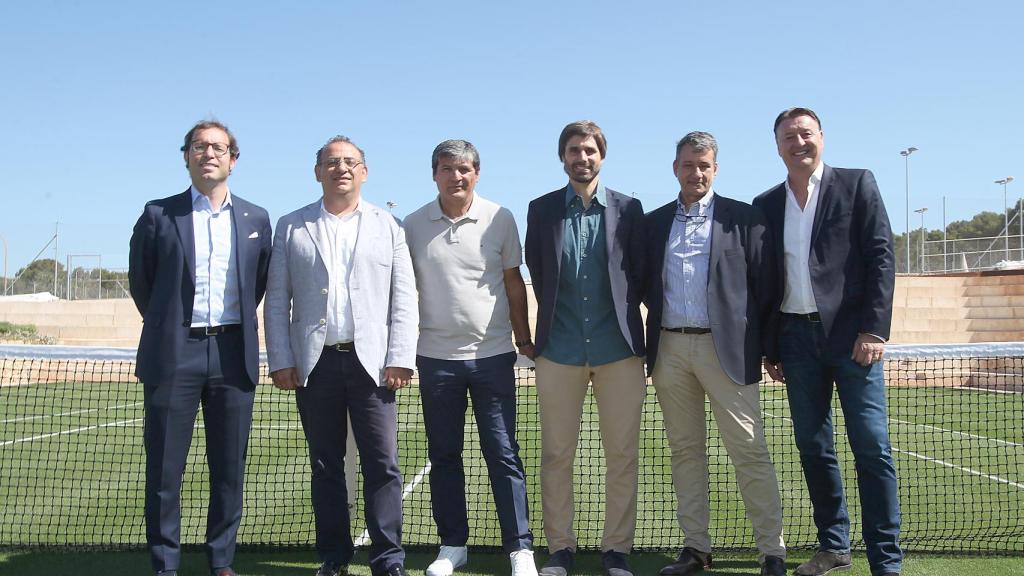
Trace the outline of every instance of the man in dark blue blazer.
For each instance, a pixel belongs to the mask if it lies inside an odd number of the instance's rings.
[[[645,216],[649,270],[645,300],[647,307],[647,359],[663,415],[671,453],[679,524],[686,538],[676,561],[661,569],[661,576],[691,576],[711,565],[710,509],[705,398],[709,400],[723,443],[736,470],[740,490],[761,557],[761,576],[785,576],[785,545],[783,540],[782,509],[777,478],[764,437],[759,395],[764,327],[771,316],[776,284],[771,236],[762,213],[748,204],[720,196],[712,185],[717,172],[717,141],[707,132],[690,132],[677,143],[673,171],[681,185],[678,198]]]
[[[560,134],[558,154],[570,183],[529,203],[524,254],[538,306],[535,350],[536,382],[542,429],[542,461],[541,482],[544,528],[551,557],[539,573],[543,576],[565,576],[573,571],[577,542],[574,530],[573,466],[585,396],[591,382],[599,413],[601,436],[607,462],[605,524],[601,543],[605,573],[611,576],[632,575],[625,556],[631,551],[636,521],[638,458],[641,413],[645,395],[643,325],[639,310],[644,274],[643,210],[640,201],[604,187],[597,178],[607,149],[604,134],[594,122],[584,121],[569,123]],[[521,348],[531,343],[516,342]]]
[[[822,163],[824,137],[818,116],[808,108],[790,108],[779,115],[773,125],[778,152],[787,168],[787,180],[754,199],[767,218],[777,245],[779,303],[764,366],[774,380],[785,380],[796,440],[818,531],[819,553],[796,569],[797,576],[812,576],[850,568],[849,516],[835,447],[831,408],[833,389],[837,390],[845,419],[847,434],[855,460],[862,507],[863,534],[872,575],[899,575],[903,556],[898,542],[901,519],[895,467],[891,453],[882,358],[890,330],[895,274],[892,235],[886,211],[872,173],[868,170],[833,168]]]
[[[137,355],[136,375],[144,384],[146,471],[145,510],[147,542],[156,574],[175,576],[180,563],[180,488],[199,405],[203,408],[210,479],[210,498],[205,546],[212,575],[233,576],[231,567],[243,503],[243,473],[256,384],[260,373],[256,309],[265,292],[271,247],[271,229],[267,211],[228,192],[227,179],[239,156],[237,142],[226,126],[214,120],[197,123],[186,135],[182,152],[193,185],[185,192],[147,203],[130,240],[129,277],[131,294],[144,322]]]

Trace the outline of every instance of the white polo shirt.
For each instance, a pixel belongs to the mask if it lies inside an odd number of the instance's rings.
[[[466,216],[453,220],[444,215],[437,197],[407,217],[403,223],[415,273],[419,299],[420,321],[417,354],[431,358],[449,360],[464,360],[486,358],[514,351],[509,307],[503,271],[521,266],[522,254],[516,223],[510,211],[476,194]]]

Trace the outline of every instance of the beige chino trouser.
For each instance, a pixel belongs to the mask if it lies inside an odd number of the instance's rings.
[[[738,385],[721,369],[711,333],[697,335],[662,331],[656,363],[652,374],[653,382],[662,411],[671,454],[674,487],[678,503],[677,514],[680,527],[684,533],[684,545],[706,553],[711,551],[709,479],[705,401],[705,394],[709,400],[723,443],[736,471],[737,481],[760,555],[785,557],[782,523],[782,509],[776,473],[765,441],[761,416],[758,384]]]
[[[577,540],[573,525],[574,520],[573,465],[579,438],[582,413],[587,387],[591,382],[598,409],[600,430],[606,463],[605,500],[605,520],[601,544],[602,551],[631,552],[636,524],[640,422],[646,389],[643,358],[633,356],[622,360],[599,366],[578,366],[559,364],[541,357],[536,359],[536,383],[540,414],[542,437],[541,483],[544,532],[551,552],[563,549],[577,550]]]

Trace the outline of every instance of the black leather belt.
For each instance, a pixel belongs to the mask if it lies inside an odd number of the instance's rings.
[[[804,314],[790,313],[782,312],[783,316],[787,316],[793,318],[807,321],[817,323],[821,323],[821,318],[819,313],[817,312],[808,313]]]
[[[354,342],[345,342],[325,346],[324,349],[325,351],[329,350],[339,352],[351,352],[355,351]]]
[[[707,334],[711,333],[711,328],[687,327],[680,327],[676,328],[662,327],[662,330],[670,332],[680,333],[687,334]]]
[[[210,336],[214,336],[226,333],[237,331],[241,329],[241,324],[228,324],[230,325],[225,325],[189,328],[189,338],[198,339]]]

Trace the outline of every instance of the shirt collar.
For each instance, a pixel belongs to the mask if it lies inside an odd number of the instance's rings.
[[[212,206],[208,197],[202,194],[194,185],[190,187],[191,199],[193,209],[208,210],[212,212]],[[232,204],[230,189],[228,190],[222,203],[220,210],[222,211],[228,209]]]
[[[697,204],[698,214],[701,215],[706,215],[714,199],[715,193],[713,189],[698,200]],[[677,194],[677,204],[679,213],[686,214],[686,209],[681,197]]]
[[[456,220],[467,219],[473,221],[478,221],[480,217],[480,202],[478,202],[479,196],[474,192],[473,200],[467,213]],[[438,196],[434,202],[430,203],[428,210],[428,217],[433,221],[444,219],[450,219],[443,212],[441,208],[440,197]]]
[[[606,206],[607,202],[606,198],[607,194],[605,187],[599,182],[595,190],[592,201],[603,207]],[[571,184],[567,184],[565,195],[565,203],[567,207],[577,196]]]
[[[361,201],[353,211],[348,214],[344,216],[337,216],[333,214],[326,210],[323,200],[321,200],[320,205],[320,209],[321,215],[330,219],[340,221],[344,221],[349,219],[355,215],[361,213],[362,206]]]
[[[818,166],[814,170],[811,175],[808,182],[808,198],[810,198],[822,180],[824,167],[824,162],[819,162]],[[788,175],[785,181],[785,188],[790,195],[794,194],[791,185],[790,187]]]

